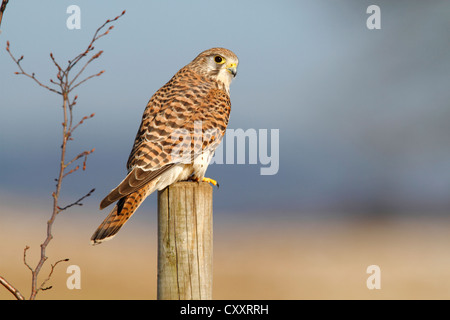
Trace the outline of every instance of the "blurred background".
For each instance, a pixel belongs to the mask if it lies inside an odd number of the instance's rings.
[[[92,248],[88,238],[108,212],[98,210],[99,201],[126,176],[126,163],[143,111],[150,96],[202,50],[218,46],[233,50],[240,59],[239,72],[231,87],[232,112],[229,125],[230,129],[279,129],[279,171],[274,175],[260,175],[261,161],[256,164],[212,164],[206,174],[220,182],[220,189],[214,190],[214,297],[218,299],[370,299],[449,298],[450,280],[450,138],[450,64],[449,53],[450,5],[447,1],[224,1],[135,1],[127,3],[116,1],[10,1],[4,14],[0,37],[0,273],[28,296],[29,272],[22,263],[23,248],[28,244],[30,260],[37,259],[50,213],[61,142],[62,111],[60,97],[40,88],[31,80],[13,73],[18,70],[4,48],[8,39],[15,57],[25,56],[21,66],[44,82],[57,75],[49,56],[50,51],[62,65],[86,48],[98,26],[127,9],[108,36],[97,41],[96,50],[104,50],[103,56],[88,67],[85,76],[106,69],[103,75],[77,88],[78,102],[74,110],[76,120],[95,112],[78,130],[69,146],[68,157],[93,148],[97,149],[87,160],[87,170],[69,176],[64,182],[61,202],[69,204],[95,187],[95,193],[84,201],[84,206],[72,208],[57,218],[54,239],[49,248],[49,261],[67,258],[82,269],[82,290],[67,290],[65,269],[62,265],[52,281],[54,288],[37,296],[42,299],[152,299],[156,297],[156,195],[149,198],[114,240]],[[373,264],[381,266],[381,290],[366,289],[366,267]],[[81,30],[68,30],[66,7],[74,4],[81,8]],[[366,7],[374,4],[381,8],[381,30],[368,30]],[[0,299],[13,297],[0,287]]]

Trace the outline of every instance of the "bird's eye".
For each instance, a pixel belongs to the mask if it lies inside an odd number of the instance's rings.
[[[222,57],[218,55],[214,57],[214,61],[219,64],[221,64],[225,63],[225,59]]]

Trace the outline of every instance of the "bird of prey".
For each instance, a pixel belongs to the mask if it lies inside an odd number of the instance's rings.
[[[231,51],[224,48],[212,48],[201,53],[192,61],[180,70],[151,97],[144,112],[127,164],[128,173],[124,180],[101,201],[100,210],[116,202],[115,206],[91,237],[91,244],[98,244],[115,236],[120,229],[148,196],[156,190],[161,190],[178,181],[188,180],[209,182],[216,185],[216,181],[205,177],[206,170],[215,150],[221,142],[227,126],[231,107],[230,98],[230,83],[237,73],[238,57]]]

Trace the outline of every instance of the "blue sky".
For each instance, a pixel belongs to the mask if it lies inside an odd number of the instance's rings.
[[[117,22],[109,35],[98,41],[96,49],[105,51],[102,57],[89,66],[86,75],[106,69],[105,74],[79,88],[75,115],[79,118],[92,113],[97,115],[78,129],[68,155],[96,147],[96,151],[88,160],[88,171],[68,177],[65,183],[66,194],[82,194],[95,186],[96,192],[87,202],[95,206],[126,174],[125,166],[143,110],[152,94],[201,51],[218,45],[233,50],[240,59],[239,72],[231,88],[232,110],[229,129],[279,129],[279,172],[272,176],[260,176],[260,165],[212,165],[207,173],[222,184],[215,194],[215,210],[241,212],[364,212],[395,214],[403,211],[442,212],[450,208],[450,107],[450,68],[448,35],[450,4],[444,1],[275,1],[52,1],[13,1],[9,3],[1,26],[0,43],[0,192],[3,198],[24,192],[31,198],[49,197],[53,189],[59,150],[62,117],[59,97],[40,88],[27,78],[14,75],[16,68],[4,49],[8,39],[15,56],[24,55],[23,67],[44,81],[57,74],[48,56],[51,51],[62,64],[86,47],[97,27],[126,9],[127,13]],[[375,3],[381,7],[381,30],[368,30],[366,7]],[[67,6],[77,4],[81,10],[81,30],[70,30],[66,28]]]

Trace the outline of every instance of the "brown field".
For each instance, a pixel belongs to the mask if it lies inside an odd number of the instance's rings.
[[[450,220],[446,219],[398,221],[379,223],[348,221],[302,221],[293,219],[283,222],[269,221],[243,222],[235,217],[232,221],[224,222],[225,218],[216,219],[214,233],[214,299],[450,299]],[[49,262],[70,257],[70,261],[58,265],[54,275],[49,283],[53,288],[38,295],[38,299],[156,299],[156,222],[137,218],[128,224],[115,239],[99,246],[92,247],[88,240],[99,221],[99,216],[81,221],[87,214],[80,214],[81,208],[58,218],[54,227],[55,237],[48,250]],[[28,254],[28,261],[34,265],[38,256],[39,244],[44,240],[47,214],[39,210],[31,217],[10,210],[3,211],[0,229],[0,274],[16,286],[28,298],[30,287],[30,273],[22,263],[24,245],[32,246]],[[379,265],[381,269],[381,290],[368,290],[366,286],[366,267],[373,264]],[[69,290],[66,286],[67,274],[66,269],[71,263],[81,267],[81,290]],[[12,295],[0,286],[0,299],[13,299]],[[42,273],[42,279],[49,273],[49,263]]]

